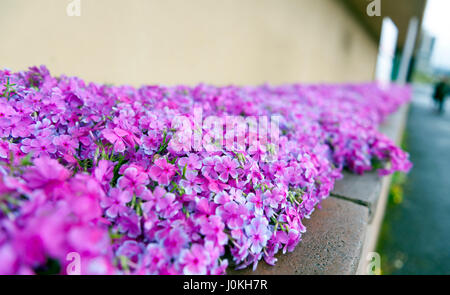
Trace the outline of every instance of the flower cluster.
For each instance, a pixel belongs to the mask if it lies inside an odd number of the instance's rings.
[[[67,257],[72,253],[79,253],[81,274],[224,274],[228,267],[243,268],[253,264],[254,269],[262,258],[269,264],[276,263],[275,254],[294,250],[306,229],[302,223],[329,194],[336,179],[342,177],[342,169],[348,169],[358,174],[374,169],[374,163],[381,165],[380,174],[410,170],[409,156],[376,129],[384,118],[410,99],[409,87],[393,85],[383,88],[373,83],[353,85],[299,85],[244,87],[231,86],[217,87],[207,85],[166,87],[162,86],[119,87],[89,83],[75,77],[52,77],[46,68],[42,66],[18,73],[0,70],[0,274],[67,273],[71,262]],[[182,150],[175,148],[184,141],[177,138],[178,126],[171,121],[175,116],[185,116],[194,127],[193,108],[200,108],[205,115],[224,116],[280,116],[278,142],[261,140],[256,150]],[[202,140],[208,142],[214,134],[205,128]],[[251,132],[245,132],[245,138],[253,138]]]

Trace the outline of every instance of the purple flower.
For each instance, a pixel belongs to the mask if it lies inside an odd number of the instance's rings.
[[[207,218],[210,216],[214,214],[217,206],[213,203],[209,202],[210,201],[206,198],[196,198],[197,201],[196,206],[195,219],[199,220],[205,217]]]
[[[5,159],[9,158],[9,154],[11,149],[11,143],[8,142],[3,140],[0,140],[0,158],[4,158]]]
[[[157,187],[154,192],[153,194],[155,197],[156,201],[155,208],[158,213],[163,217],[165,218],[169,218],[175,214],[176,214],[179,208],[179,204],[176,200],[176,196],[174,194],[170,193],[166,193],[166,192],[163,188],[159,187]]]
[[[208,177],[204,177],[207,179],[208,183],[208,189],[213,192],[216,193],[218,193],[222,191],[230,188],[230,185],[226,184],[228,183],[223,183],[223,182],[217,179],[213,179]]]
[[[229,177],[236,178],[238,175],[237,168],[240,164],[234,159],[230,159],[232,158],[226,156],[221,158],[221,160],[217,162],[214,168],[217,173],[218,173],[220,181],[227,182]]]
[[[123,190],[127,190],[131,192],[133,192],[138,195],[145,189],[145,185],[147,185],[149,181],[147,174],[142,171],[139,171],[138,168],[134,167],[129,167],[124,171],[124,175],[119,178],[118,181],[118,187]]]
[[[101,253],[108,246],[109,242],[109,237],[107,232],[100,228],[94,227],[88,227],[83,225],[81,226],[76,226],[72,227],[68,235],[68,239],[71,245],[82,255],[97,255]]]
[[[133,240],[127,240],[121,245],[120,245],[116,252],[116,255],[120,257],[120,256],[127,257],[129,261],[136,265],[139,265],[143,251],[142,246],[137,242]]]
[[[23,177],[26,181],[28,186],[33,189],[43,189],[46,191],[50,191],[56,188],[65,182],[70,176],[70,172],[64,167],[55,160],[46,157],[42,157],[34,160],[34,166],[29,168]]]
[[[306,229],[302,223],[330,193],[345,168],[360,174],[373,169],[372,160],[378,160],[385,166],[377,172],[383,174],[411,169],[408,155],[378,131],[378,124],[411,98],[411,89],[406,86],[390,85],[382,88],[375,83],[340,85],[227,86],[217,87],[211,85],[185,86],[110,86],[86,82],[76,77],[52,77],[45,67],[34,67],[27,71],[16,73],[0,69],[0,95],[5,94],[0,103],[0,198],[4,208],[0,212],[0,274],[31,274],[44,266],[49,257],[58,261],[64,274],[69,264],[66,257],[69,252],[78,252],[82,257],[81,274],[224,274],[228,265],[225,254],[240,268],[252,265],[255,269],[262,258],[271,265],[276,262],[275,253],[293,251]],[[244,122],[257,116],[279,118],[267,124],[262,120],[239,134],[197,124],[197,118],[215,116],[217,123],[235,115]],[[224,138],[227,142],[237,140],[240,151],[216,147],[215,142]],[[204,151],[191,150],[192,129],[203,132],[203,138],[194,137],[194,144],[204,143]],[[173,118],[186,115],[189,123],[180,129]],[[164,135],[168,146],[160,151]]]
[[[237,229],[242,227],[244,224],[244,220],[247,218],[248,212],[247,208],[243,205],[238,204],[232,201],[222,206],[219,206],[216,211],[222,218],[229,228],[233,229]]]
[[[288,233],[287,233],[283,231],[277,231],[276,236],[276,240],[281,243],[285,245],[283,248],[283,253],[286,253],[286,251],[292,252],[299,241],[301,236],[298,232],[298,231],[294,229],[290,229]]]
[[[22,144],[21,149],[24,153],[32,153],[34,157],[47,157],[56,152],[56,148],[52,142],[51,140],[52,139],[40,137],[42,138],[32,139],[26,138],[22,140]]]
[[[183,157],[178,160],[178,164],[181,170],[183,170],[185,166],[187,170],[190,171],[195,171],[201,169],[202,165],[202,163],[199,156],[196,154],[192,153],[187,157]]]
[[[125,141],[123,137],[127,136],[128,132],[117,127],[116,127],[112,129],[104,129],[102,132],[103,137],[111,143],[114,147],[114,152],[116,152],[120,153],[125,151],[126,145]]]
[[[106,197],[103,201],[102,199],[101,205],[106,211],[106,215],[111,218],[114,218],[127,212],[128,212],[128,207],[125,205],[132,200],[132,194],[128,191],[123,191],[117,188],[114,188],[110,190],[109,197]]]
[[[149,175],[150,176],[152,180],[156,181],[160,184],[167,185],[169,184],[171,179],[174,175],[176,170],[175,166],[169,163],[164,158],[160,158],[156,160],[154,165],[150,168]]]
[[[15,138],[20,137],[27,137],[31,134],[32,130],[32,122],[30,118],[23,117],[19,116],[14,116],[8,119],[4,118],[0,119],[0,129],[2,137],[9,137],[10,135]]]
[[[70,136],[68,135],[62,135],[55,137],[53,140],[53,144],[60,149],[62,153],[68,153],[73,154],[78,147],[78,142]]]
[[[256,254],[261,252],[262,248],[266,246],[267,242],[271,238],[272,232],[268,228],[268,222],[266,218],[261,217],[257,217],[251,220],[251,224],[245,227],[245,232],[249,239],[251,243],[250,250]]]
[[[220,161],[220,158],[218,157],[209,157],[204,159],[203,160],[203,168],[201,169],[203,176],[207,177],[208,178],[217,179],[218,177],[218,175],[216,171],[215,170],[215,166],[218,161]]]
[[[113,176],[113,167],[114,169],[112,162],[105,160],[100,160],[98,163],[98,167],[96,167],[94,171],[94,175],[98,182],[103,185],[108,185],[111,180]]]
[[[219,244],[220,245],[224,245],[226,244],[228,240],[227,236],[224,232],[225,225],[224,224],[219,216],[209,216],[208,221],[202,222],[200,232],[206,236],[209,239]]]
[[[118,222],[118,227],[121,233],[127,233],[130,238],[135,238],[141,234],[140,218],[139,217],[133,210],[132,212],[128,211],[130,212],[124,214],[119,217]]]
[[[11,244],[3,244],[5,245],[0,245],[0,274],[3,275],[11,275],[15,274],[19,266],[19,256],[18,258],[19,253],[16,252],[13,248]]]
[[[189,194],[197,193],[201,193],[202,191],[201,185],[203,183],[201,179],[196,176],[196,174],[188,173],[186,173],[186,179],[184,179],[180,180],[180,184],[185,190],[186,194],[191,195]]]
[[[188,238],[186,234],[181,230],[177,228],[173,228],[175,229],[170,230],[163,242],[163,244],[165,248],[168,255],[173,256],[177,256],[181,254],[181,250],[185,247],[187,242],[188,242]]]
[[[166,252],[164,248],[156,244],[149,244],[147,247],[147,253],[145,254],[144,261],[145,264],[151,274],[158,274],[158,270],[159,270],[167,263],[168,257]]]
[[[198,244],[193,244],[190,250],[186,250],[183,254],[181,258],[181,263],[184,264],[183,273],[186,275],[206,275],[207,273],[208,257],[204,248],[204,247]]]
[[[270,191],[266,191],[264,194],[264,204],[274,209],[276,209],[283,205],[283,200],[287,199],[286,198],[286,193],[281,189],[277,187]]]
[[[160,133],[152,130],[148,132],[148,135],[144,135],[141,139],[143,149],[145,154],[150,155],[157,151],[162,142],[162,137]]]

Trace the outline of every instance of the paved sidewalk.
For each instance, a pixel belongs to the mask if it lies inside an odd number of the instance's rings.
[[[404,187],[404,197],[402,203],[394,205],[390,203],[387,209],[378,248],[382,258],[382,269],[384,274],[450,274],[450,98],[448,98],[446,113],[442,116],[437,115],[433,108],[430,88],[419,87],[414,90],[414,98],[410,110],[406,130],[406,147],[410,153],[414,167],[408,177]]]

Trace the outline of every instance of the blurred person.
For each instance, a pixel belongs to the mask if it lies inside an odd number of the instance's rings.
[[[441,115],[444,111],[445,98],[449,90],[446,81],[442,79],[437,83],[436,84],[434,90],[433,98],[438,106],[438,111]]]

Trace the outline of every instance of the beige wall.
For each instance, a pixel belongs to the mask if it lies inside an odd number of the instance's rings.
[[[217,84],[257,84],[265,82],[276,84],[290,82],[335,82],[372,80],[376,58],[376,44],[338,0],[112,0],[81,0],[81,17],[68,17],[65,8],[72,0],[0,0],[0,67],[15,70],[23,70],[32,65],[46,64],[53,74],[77,75],[89,81],[136,85],[156,83],[171,84],[207,82]]]

